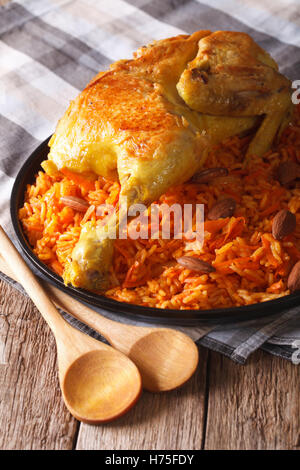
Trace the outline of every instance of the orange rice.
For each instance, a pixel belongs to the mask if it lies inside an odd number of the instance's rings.
[[[180,204],[188,203],[205,205],[205,215],[220,196],[228,196],[235,199],[237,206],[234,217],[205,222],[205,236],[203,248],[198,251],[187,251],[185,240],[145,239],[116,240],[111,275],[111,287],[104,295],[119,301],[147,306],[174,309],[206,309],[245,305],[274,299],[289,294],[287,287],[287,277],[291,268],[300,258],[300,186],[298,182],[291,188],[284,187],[273,177],[279,163],[287,160],[300,161],[300,105],[296,110],[293,124],[286,128],[277,144],[261,158],[253,158],[245,171],[244,158],[250,136],[243,138],[233,137],[225,141],[211,152],[205,167],[226,167],[229,171],[229,176],[216,178],[211,184],[187,183],[172,188],[155,203]],[[100,177],[94,182],[75,177],[69,172],[57,172],[54,177],[40,171],[34,184],[27,187],[24,206],[20,209],[19,216],[34,252],[42,261],[61,276],[80,234],[82,225],[89,219],[101,224],[101,219],[95,215],[97,206],[105,202],[116,205],[118,201],[120,185]],[[296,215],[297,225],[295,232],[279,241],[272,237],[272,220],[280,209],[287,209]],[[207,274],[201,274],[182,267],[175,260],[182,256],[192,256],[212,264],[217,271]],[[76,196],[84,199],[90,204],[86,213],[78,212],[60,203],[60,196]]]

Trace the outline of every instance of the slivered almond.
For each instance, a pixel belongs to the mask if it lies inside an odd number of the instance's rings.
[[[191,270],[198,271],[205,273],[215,272],[215,269],[213,266],[206,262],[196,258],[188,256],[184,256],[177,259],[177,263],[186,268]]]
[[[80,198],[73,196],[63,196],[60,198],[60,202],[64,205],[70,207],[75,210],[81,212],[86,212],[89,206],[88,202],[81,198]]]
[[[236,207],[236,203],[234,199],[230,198],[225,198],[227,199],[223,199],[218,202],[212,207],[208,213],[208,220],[216,220],[222,218],[231,217],[234,213]]]
[[[198,183],[206,183],[211,181],[212,180],[217,177],[223,176],[227,176],[228,172],[227,168],[220,167],[216,167],[214,168],[209,168],[197,173],[192,177],[192,181]]]
[[[276,176],[281,185],[285,185],[291,183],[296,179],[300,177],[300,165],[295,162],[291,160],[289,160],[280,164],[277,169]]]
[[[272,233],[273,237],[277,240],[280,240],[294,231],[296,227],[296,218],[294,214],[287,210],[284,210],[284,209],[279,211],[276,215],[273,220],[272,229]]]
[[[300,290],[300,261],[298,261],[294,266],[291,271],[288,277],[287,286],[290,291],[293,292]]]

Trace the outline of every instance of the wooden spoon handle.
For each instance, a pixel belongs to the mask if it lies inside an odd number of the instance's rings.
[[[0,251],[5,260],[6,260],[19,281],[22,285],[41,313],[55,335],[59,332],[62,326],[66,326],[65,322],[61,317],[56,308],[47,295],[44,290],[35,277],[6,234],[0,225]]]
[[[40,282],[43,286],[48,296],[56,306],[93,329],[104,336],[113,345],[115,336],[124,335],[136,327],[118,322],[107,318],[68,295],[45,281],[40,280]],[[16,274],[11,269],[0,254],[0,269],[4,274],[18,282],[19,282]]]
[[[124,353],[127,354],[130,347],[130,338],[134,332],[136,338],[137,332],[141,333],[147,329],[150,333],[151,327],[138,327],[131,325],[127,325],[123,323],[109,319],[68,295],[45,281],[40,281],[44,288],[48,296],[56,306],[87,325],[106,338],[110,344]],[[0,256],[0,270],[13,279],[18,282],[17,274],[12,272],[2,256]]]

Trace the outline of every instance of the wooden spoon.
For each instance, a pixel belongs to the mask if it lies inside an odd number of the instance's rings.
[[[56,341],[60,384],[65,404],[69,410],[78,420],[92,424],[97,424],[115,419],[126,412],[135,404],[141,393],[141,378],[138,370],[134,363],[127,357],[109,346],[86,335],[69,325],[60,315],[44,290],[19,254],[14,246],[0,226],[0,251],[15,273],[17,278],[42,314],[54,334]]]
[[[60,290],[47,283],[43,283],[45,289],[56,305],[104,336],[111,345],[132,359],[138,367],[142,377],[143,387],[148,390],[154,392],[168,391],[183,385],[195,372],[198,362],[198,350],[194,342],[187,335],[172,329],[163,328],[141,327],[123,324],[109,319],[74,299]],[[0,258],[0,269],[9,276],[13,277],[5,265]]]

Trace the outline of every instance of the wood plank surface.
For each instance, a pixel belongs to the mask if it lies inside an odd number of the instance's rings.
[[[155,450],[201,449],[203,437],[205,409],[207,352],[201,347],[200,354],[199,367],[192,379],[179,390],[160,394],[153,394],[144,392],[138,404],[126,415],[115,422],[106,424],[100,428],[83,424],[80,428],[76,449],[83,449],[90,450],[94,449]]]
[[[205,449],[300,449],[300,367],[280,358],[258,351],[250,358],[245,366],[235,364],[230,360],[216,353],[211,353],[209,375],[208,411],[205,444]]]
[[[58,383],[55,346],[55,342],[51,332],[30,300],[4,282],[0,282],[0,312],[1,352],[0,379],[0,416],[1,420],[0,433],[0,449],[71,449],[78,429],[78,423],[69,413],[63,404]]]
[[[192,449],[300,449],[300,367],[260,351],[253,354],[245,366],[238,365],[221,355],[200,348],[200,363],[197,373],[182,389],[164,394],[152,394],[144,392],[140,401],[129,413],[117,421],[98,427],[80,424],[71,416],[64,406],[58,385],[55,346],[52,334],[29,299],[5,283],[0,282],[0,363],[0,393],[0,449],[131,449],[175,450]]]

